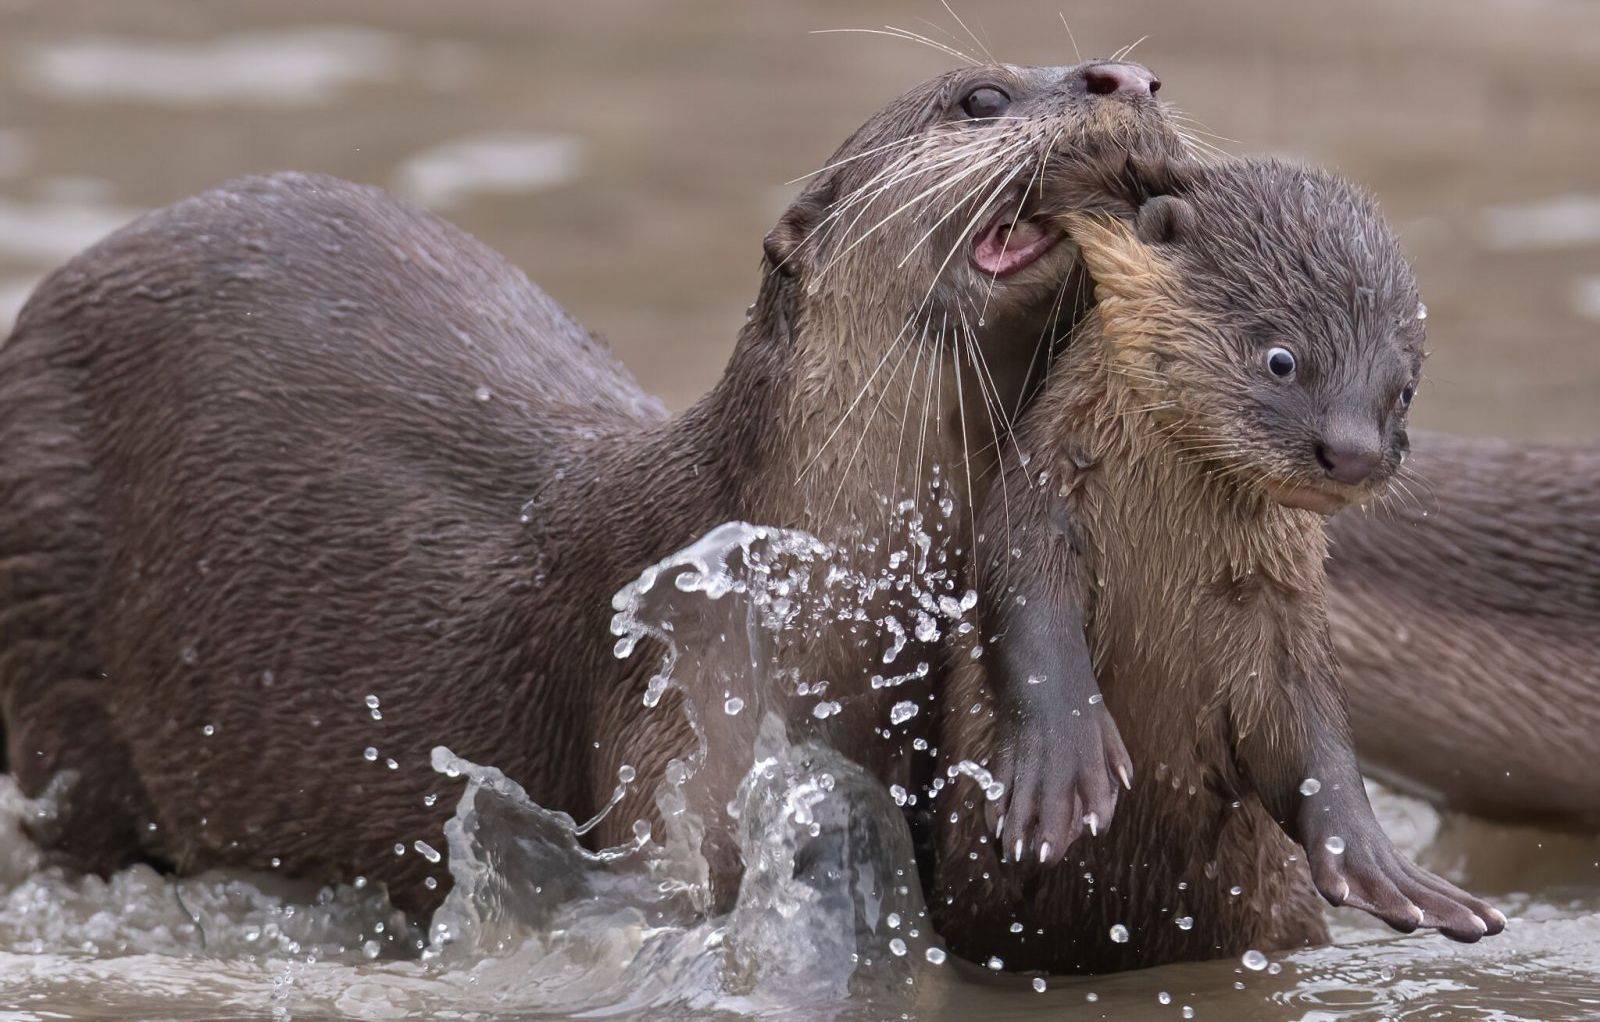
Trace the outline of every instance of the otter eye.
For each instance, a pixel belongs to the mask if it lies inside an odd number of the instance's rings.
[[[1293,375],[1296,365],[1296,359],[1292,352],[1285,347],[1275,346],[1267,351],[1267,367],[1272,374],[1280,378],[1287,378]]]
[[[989,118],[997,116],[1004,112],[1010,105],[1011,97],[1000,89],[992,86],[982,86],[971,90],[961,102],[961,109],[970,118]]]
[[[1403,407],[1409,407],[1413,400],[1415,389],[1413,385],[1408,384],[1402,390],[1400,396],[1400,402]]]

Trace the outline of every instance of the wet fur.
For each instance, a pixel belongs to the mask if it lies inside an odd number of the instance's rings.
[[[1011,555],[989,563],[982,586],[1002,623],[990,643],[1006,644],[1007,624],[1037,615],[1035,598],[1054,584],[1071,589],[1043,613],[1058,619],[1061,605],[1081,607],[1105,701],[1138,770],[1107,831],[1077,836],[1063,863],[1011,849],[1015,810],[1000,833],[1013,861],[1003,861],[966,786],[964,812],[936,814],[943,829],[935,911],[952,946],[971,957],[999,954],[1009,968],[1096,972],[1315,943],[1327,937],[1307,861],[1328,898],[1354,900],[1407,930],[1425,921],[1469,941],[1504,924],[1492,910],[1400,860],[1373,820],[1355,763],[1325,608],[1327,543],[1321,516],[1277,503],[1262,483],[1301,474],[1293,431],[1252,436],[1264,415],[1233,394],[1261,395],[1250,333],[1237,314],[1276,294],[1307,317],[1276,333],[1330,346],[1307,397],[1265,392],[1267,425],[1278,405],[1324,397],[1328,404],[1297,413],[1334,419],[1373,390],[1388,404],[1420,361],[1420,336],[1407,321],[1417,306],[1408,271],[1366,201],[1327,179],[1269,163],[1207,175],[1200,201],[1155,214],[1183,217],[1182,224],[1140,221],[1138,241],[1129,228],[1077,219],[1074,231],[1096,281],[1097,305],[1017,430],[1020,446],[1037,455],[1009,520],[986,515],[986,528],[1012,528]],[[1004,658],[957,667],[940,727],[945,758],[990,760],[1022,719],[1004,712],[1008,690],[1025,684]],[[1301,250],[1296,228],[1316,223],[1354,249],[1319,253],[1329,263],[1283,269],[1272,256]],[[1218,230],[1232,221],[1234,238],[1260,238],[1260,249],[1209,263]],[[1391,464],[1405,449],[1404,424],[1379,405]],[[1264,278],[1253,292],[1236,278],[1241,264]],[[1044,778],[1046,800],[1074,778]],[[1324,847],[1329,835],[1349,842],[1344,857]],[[1113,923],[1128,928],[1126,944],[1108,936]],[[1322,792],[1301,793],[1304,778],[1319,778]],[[1421,913],[1392,888],[1430,906]]]
[[[1320,528],[1314,516],[1250,500],[1240,504],[1203,469],[1172,457],[1150,414],[1137,411],[1149,399],[1118,380],[1114,363],[1144,346],[1138,333],[1170,337],[1178,327],[1156,303],[1127,320],[1127,343],[1105,337],[1101,309],[1151,295],[1172,269],[1126,262],[1107,272],[1133,283],[1126,297],[1104,294],[1047,388],[1025,415],[1017,436],[1042,481],[1013,506],[1013,545],[1030,558],[1036,545],[1061,546],[1049,525],[1054,500],[1065,500],[1079,550],[1074,573],[1106,702],[1139,771],[1106,835],[1078,840],[1059,867],[1001,861],[979,813],[969,809],[945,828],[935,913],[954,950],[975,957],[998,954],[1009,968],[1058,972],[1100,972],[1320,942],[1327,934],[1298,850],[1256,798],[1230,805],[1248,786],[1233,765],[1236,736],[1296,726],[1296,715],[1264,712],[1280,699],[1294,698],[1279,664],[1326,660],[1326,633],[1296,628],[1296,610],[1318,603]],[[979,663],[955,671],[940,736],[946,758],[985,758],[993,745],[993,692]],[[1002,561],[989,599],[1007,599],[1015,567]],[[1116,923],[1131,930],[1128,943],[1114,943],[1108,933]],[[1061,550],[1053,563],[1062,571],[1073,555]],[[1183,915],[1196,921],[1187,932],[1174,923]]]
[[[1414,436],[1414,453],[1407,463],[1409,494],[1397,494],[1369,513],[1349,511],[1331,520],[1329,615],[1350,701],[1354,735],[1364,766],[1386,782],[1452,808],[1497,819],[1592,832],[1600,829],[1600,780],[1591,765],[1600,760],[1600,452],[1587,448],[1524,444],[1423,432]]]
[[[983,354],[997,401],[1014,408],[1024,388],[1032,346],[1076,309],[1056,301],[1065,264],[998,287],[988,330],[966,326],[965,346],[922,349],[972,295],[964,262],[930,293],[932,313],[905,330],[947,250],[965,241],[966,204],[902,271],[884,272],[927,227],[892,218],[877,242],[844,251],[860,234],[822,219],[885,171],[910,171],[872,210],[871,224],[928,182],[903,150],[838,162],[903,135],[917,151],[1007,136],[994,126],[944,126],[954,95],[975,74],[1020,76],[1037,85],[1034,149],[1014,153],[1018,173],[1071,154],[1104,108],[1058,69],[981,69],[938,77],[889,105],[836,154],[769,240],[759,294],[721,382],[695,407],[671,419],[598,342],[495,253],[442,221],[373,189],[304,174],[245,179],[144,217],[54,272],[31,297],[0,357],[0,687],[10,766],[30,795],[67,781],[63,812],[35,835],[70,865],[103,872],[144,857],[190,872],[219,864],[269,869],[330,882],[366,875],[408,910],[429,910],[449,888],[446,870],[411,850],[418,838],[436,844],[459,787],[429,769],[433,745],[502,769],[541,802],[582,820],[603,808],[625,763],[639,778],[589,838],[601,845],[630,840],[670,759],[691,754],[695,743],[675,696],[651,711],[640,701],[659,650],[612,656],[610,596],[643,568],[730,519],[804,528],[831,542],[891,545],[885,499],[935,500],[918,486],[937,464],[962,504],[966,457],[994,459],[996,423],[978,398]],[[732,897],[740,865],[723,809],[751,759],[736,747],[698,776],[690,806],[708,821],[711,878],[719,901]],[[875,740],[886,709],[864,694],[823,729],[878,777],[910,783],[901,744]],[[882,636],[841,634],[791,654],[807,674],[862,692]],[[888,371],[891,342],[916,355],[927,382]],[[1114,118],[1107,138],[1140,134],[1132,120]],[[927,388],[919,407],[899,402],[914,384]]]

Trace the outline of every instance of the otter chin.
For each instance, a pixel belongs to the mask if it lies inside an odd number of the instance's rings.
[[[1331,516],[1359,501],[1357,496],[1333,491],[1325,487],[1307,484],[1274,483],[1267,487],[1267,497],[1275,503],[1285,507],[1312,511],[1325,516]]]

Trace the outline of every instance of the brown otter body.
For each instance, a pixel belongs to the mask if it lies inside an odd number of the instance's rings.
[[[1345,512],[1330,522],[1329,611],[1349,699],[1354,736],[1365,767],[1388,783],[1460,810],[1500,819],[1591,831],[1600,830],[1600,708],[1600,451],[1423,433],[1416,436],[1407,469],[1411,496],[1399,495],[1371,513]]]
[[[1008,968],[1093,972],[1303,945],[1327,937],[1315,893],[1362,907],[1406,931],[1423,924],[1468,941],[1504,926],[1499,913],[1401,858],[1375,823],[1355,764],[1325,611],[1323,509],[1370,492],[1392,472],[1405,448],[1404,416],[1422,359],[1415,286],[1396,245],[1369,202],[1333,178],[1269,162],[1198,171],[1140,210],[1138,231],[1083,222],[1073,230],[1095,279],[1098,303],[1018,428],[1019,445],[1037,458],[1012,475],[1012,505],[986,517],[988,530],[1012,528],[1012,551],[990,575],[992,669],[957,671],[941,725],[944,756],[990,761],[1007,790],[998,797],[997,842],[972,810],[938,814],[943,830],[935,912],[950,944],[966,956],[1000,955]],[[1084,656],[1051,657],[1047,640],[1081,606],[1104,708]],[[1112,818],[1105,780],[1121,776],[1129,785]],[[1125,740],[1133,777],[1118,755]],[[1006,651],[1020,638],[1028,656]]]
[[[609,845],[630,838],[668,762],[695,744],[679,707],[641,705],[654,656],[613,657],[609,597],[644,567],[731,518],[796,527],[885,558],[900,544],[882,510],[896,500],[931,506],[934,467],[959,506],[998,428],[990,407],[1015,408],[1034,349],[1071,320],[1069,247],[1035,221],[1035,209],[1071,202],[1073,161],[1138,145],[1175,146],[1143,68],[1095,61],[1075,68],[979,67],[941,76],[895,101],[851,138],[769,236],[760,294],[722,382],[692,410],[670,419],[595,340],[495,254],[437,219],[369,188],[298,175],[246,180],[147,216],[55,272],[29,301],[0,357],[0,685],[11,768],[31,794],[64,782],[63,813],[39,836],[79,866],[105,870],[142,855],[189,870],[233,863],[326,880],[372,877],[408,909],[433,906],[447,887],[444,867],[413,850],[415,840],[435,844],[456,790],[428,767],[433,745],[502,769],[541,802],[585,819],[604,807],[626,765],[637,779],[592,837]],[[793,652],[799,668],[850,696],[826,734],[885,780],[907,776],[902,745],[873,735],[885,714],[865,682],[884,638],[868,633]],[[735,746],[697,775],[690,806],[706,821],[713,878],[725,896],[739,868],[724,809],[751,757]],[[959,551],[968,530],[958,525],[940,539]]]

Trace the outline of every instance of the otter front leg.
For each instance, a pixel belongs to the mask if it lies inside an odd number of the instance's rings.
[[[1094,836],[1110,823],[1116,803],[1118,783],[1132,789],[1132,763],[1115,724],[1100,695],[1085,634],[1080,575],[1065,509],[1038,489],[1023,491],[1012,510],[1011,539],[1023,553],[1013,558],[1010,541],[980,576],[990,654],[985,667],[996,697],[996,736],[991,773],[1006,787],[1001,797],[985,804],[988,820],[1004,857],[1017,861],[1057,862],[1085,828]],[[989,536],[1005,537],[1004,521],[990,523]]]
[[[1290,836],[1304,848],[1315,887],[1331,904],[1356,906],[1403,932],[1432,927],[1451,939],[1470,943],[1503,930],[1507,919],[1498,910],[1412,862],[1395,849],[1373,814],[1352,747],[1344,700],[1330,664],[1313,668],[1306,684],[1276,690],[1267,697],[1266,717],[1245,731],[1236,748],[1241,767],[1268,810]]]

